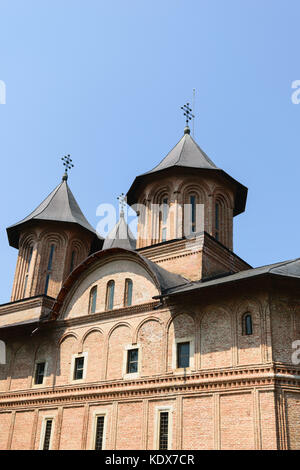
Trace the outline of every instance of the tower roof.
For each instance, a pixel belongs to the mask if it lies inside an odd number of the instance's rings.
[[[65,177],[63,180],[48,196],[34,211],[21,221],[7,228],[7,232],[10,245],[18,249],[20,232],[26,225],[31,223],[34,221],[52,221],[76,224],[87,230],[96,236],[96,233],[94,229],[89,223],[83,214],[68,185]]]
[[[113,248],[122,248],[128,250],[135,250],[136,246],[136,241],[125,220],[123,211],[121,211],[120,218],[118,222],[112,230],[107,236],[104,242],[103,246],[103,250]]]
[[[198,145],[190,135],[189,132],[185,131],[185,134],[175,146],[159,164],[151,170],[143,174],[148,174],[157,172],[174,166],[216,170],[218,168],[212,161]]]
[[[247,197],[247,188],[233,178],[224,171],[216,166],[190,135],[190,128],[186,126],[183,137],[180,140],[160,163],[151,170],[136,177],[127,194],[127,202],[131,205],[137,202],[136,194],[140,188],[150,177],[153,181],[154,174],[161,174],[166,172],[172,168],[177,170],[188,169],[192,169],[201,172],[212,171],[217,173],[228,182],[235,187],[235,199],[234,216],[244,211]]]

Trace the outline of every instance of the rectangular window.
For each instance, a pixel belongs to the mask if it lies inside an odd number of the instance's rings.
[[[45,425],[45,429],[43,446],[43,450],[48,450],[50,449],[50,445],[52,428],[52,424],[53,420],[51,419],[47,419]]]
[[[168,450],[168,446],[169,428],[169,412],[165,411],[164,412],[160,412],[159,421],[159,450]]]
[[[40,362],[36,364],[35,377],[35,384],[43,384],[45,372],[45,362]]]
[[[95,450],[102,450],[103,446],[104,425],[104,416],[97,416],[96,419],[96,425],[95,444]]]
[[[167,229],[165,226],[162,230],[162,242],[165,242],[167,237]]]
[[[128,349],[127,366],[127,373],[137,373],[138,371],[138,349],[130,349],[129,351]]]
[[[190,342],[183,342],[181,343],[177,343],[177,367],[180,368],[186,368],[190,367]]]
[[[74,373],[74,380],[79,380],[83,378],[84,364],[84,357],[77,357],[75,358]]]

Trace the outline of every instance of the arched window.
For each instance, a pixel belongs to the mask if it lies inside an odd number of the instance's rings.
[[[160,225],[159,229],[159,233],[160,241],[163,242],[167,240],[167,226],[169,210],[169,203],[168,198],[167,196],[162,198],[160,206],[159,215],[159,225]]]
[[[124,306],[131,306],[132,304],[132,303],[133,283],[131,279],[126,279],[125,282],[124,301]]]
[[[114,280],[110,280],[107,284],[106,301],[106,310],[112,310],[114,305],[114,292],[115,284]]]
[[[243,334],[246,335],[251,335],[253,334],[253,330],[252,317],[250,313],[246,313],[243,317]]]
[[[26,293],[30,268],[32,257],[33,251],[33,247],[32,244],[29,248],[27,258],[26,272],[25,276],[24,285],[23,297],[25,297]]]
[[[52,271],[53,259],[55,250],[55,246],[53,243],[50,247],[47,269],[45,287],[44,293],[46,296],[48,292],[49,282],[51,277]]]
[[[94,313],[96,312],[97,294],[97,286],[95,286],[90,290],[89,305],[89,313]]]

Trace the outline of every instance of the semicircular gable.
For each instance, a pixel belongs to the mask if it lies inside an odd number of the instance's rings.
[[[60,314],[60,318],[71,318],[88,315],[89,314],[90,294],[92,288],[97,286],[97,297],[95,301],[95,313],[105,312],[108,309],[106,305],[106,297],[107,285],[112,279],[115,283],[113,305],[114,309],[125,307],[125,283],[128,278],[132,281],[132,305],[138,305],[153,301],[153,297],[159,295],[161,291],[159,280],[148,264],[138,255],[129,251],[120,249],[104,250],[101,256],[95,257],[89,265],[84,268],[85,262],[70,275],[60,293],[54,310],[56,314]],[[77,273],[77,277],[72,276]]]

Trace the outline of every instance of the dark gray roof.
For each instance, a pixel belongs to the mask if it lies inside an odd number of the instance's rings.
[[[199,146],[189,134],[185,133],[181,139],[175,146],[159,164],[151,170],[143,174],[148,174],[163,170],[167,168],[176,166],[196,168],[207,169],[219,169]]]
[[[7,232],[10,245],[14,247],[18,248],[19,236],[21,228],[26,224],[35,220],[40,220],[73,223],[77,224],[96,235],[95,231],[83,214],[70,189],[66,180],[63,180],[48,196],[31,214],[19,222],[7,228]]]
[[[185,293],[208,287],[229,283],[257,277],[263,275],[273,275],[300,279],[300,258],[296,259],[277,263],[247,270],[241,271],[237,273],[228,275],[211,280],[203,281],[190,282],[189,285],[181,286],[169,289],[165,294],[166,295]]]
[[[199,146],[189,134],[189,128],[186,128],[184,136],[180,140],[161,162],[151,170],[136,177],[127,194],[127,201],[130,206],[137,202],[138,198],[137,194],[141,191],[144,185],[151,178],[153,181],[153,175],[159,173],[163,173],[172,168],[183,171],[183,169],[192,169],[198,171],[214,171],[233,186],[235,191],[235,196],[234,215],[237,215],[245,210],[247,195],[247,188],[229,175],[224,171],[216,166],[213,162]]]
[[[122,248],[128,250],[135,250],[136,246],[136,241],[125,220],[123,213],[121,213],[120,218],[118,222],[111,232],[107,236],[103,245],[103,250],[113,248]]]

